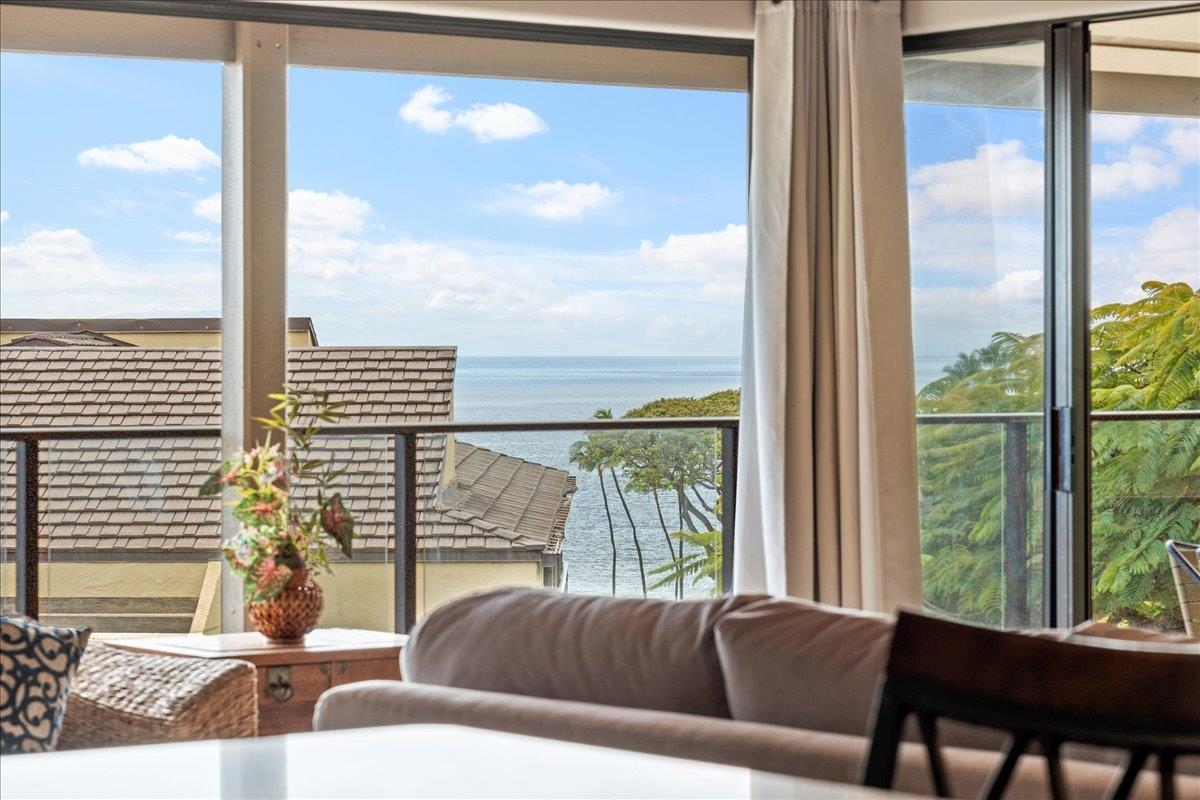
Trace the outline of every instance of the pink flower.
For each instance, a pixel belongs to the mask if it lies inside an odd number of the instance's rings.
[[[239,467],[235,466],[229,469],[226,473],[222,474],[219,480],[220,483],[226,485],[231,485],[235,483],[237,479],[239,471]]]

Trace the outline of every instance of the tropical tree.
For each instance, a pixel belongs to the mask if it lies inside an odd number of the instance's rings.
[[[1092,462],[1094,606],[1098,617],[1173,628],[1182,625],[1163,544],[1166,538],[1200,539],[1200,423],[1191,420],[1134,422],[1097,420],[1093,425]],[[1003,522],[1003,434],[997,425],[922,425],[919,440],[919,473],[922,509],[922,543],[926,603],[945,612],[988,624],[1001,623],[1004,592],[999,540]],[[1097,410],[1160,410],[1200,408],[1200,300],[1195,289],[1185,283],[1144,283],[1143,298],[1099,307],[1091,315],[1092,406]],[[1042,403],[1042,337],[1000,333],[986,347],[958,357],[941,378],[922,389],[917,402],[921,413],[1040,411]],[[1026,611],[1032,613],[1041,594],[1041,473],[1033,468],[1027,478],[1028,520],[1025,566],[1030,577]],[[1028,425],[1028,465],[1041,464],[1041,431],[1039,425]]]
[[[617,569],[618,559],[615,530],[604,478],[604,469],[612,462],[612,452],[607,440],[596,434],[589,434],[586,439],[572,444],[569,450],[569,460],[583,470],[595,473],[599,482],[610,538],[611,554],[611,594],[616,597],[617,589]]]
[[[650,574],[663,576],[650,589],[674,584],[676,597],[683,597],[686,576],[691,576],[694,584],[710,578],[717,586],[720,570],[719,500],[713,500],[720,483],[719,438],[713,430],[649,430],[617,433],[594,433],[574,447],[589,443],[609,455],[605,467],[616,489],[632,529],[640,566],[642,553],[632,512],[624,496],[624,490],[651,497],[670,558],[668,565],[679,565],[674,571],[661,567],[652,569]],[[654,400],[625,414],[626,418],[716,416],[737,415],[740,390],[730,389],[697,398],[677,397]],[[670,526],[663,508],[662,494],[674,500],[678,523]],[[717,564],[716,570],[698,569],[698,565]]]
[[[1095,580],[1094,606],[1098,614],[1117,620],[1180,627],[1181,620],[1163,544],[1166,539],[1200,540],[1200,423],[1193,420],[1171,421],[1099,421],[1093,425],[1093,569]],[[1094,310],[1092,336],[1092,395],[1094,408],[1120,410],[1200,409],[1200,293],[1185,283],[1150,282],[1143,285],[1144,296],[1132,302],[1105,305]]]

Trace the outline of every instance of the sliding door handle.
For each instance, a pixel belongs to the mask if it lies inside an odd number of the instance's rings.
[[[1055,492],[1072,492],[1073,439],[1071,406],[1055,406],[1050,409],[1050,436],[1052,479],[1052,487]]]

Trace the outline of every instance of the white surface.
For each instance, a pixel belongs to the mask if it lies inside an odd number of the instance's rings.
[[[413,797],[592,798],[707,798],[754,797],[832,799],[901,797],[860,788],[777,776],[744,769],[453,726],[412,726],[301,734],[257,739],[185,743],[4,757],[0,770],[0,795],[6,800],[29,798],[349,798]]]

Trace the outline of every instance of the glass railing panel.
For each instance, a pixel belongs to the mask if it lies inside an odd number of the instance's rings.
[[[1038,414],[929,416],[919,418],[918,445],[922,555],[925,603],[931,610],[971,622],[1008,628],[1039,627],[1042,620],[1043,507],[1042,422]]]

